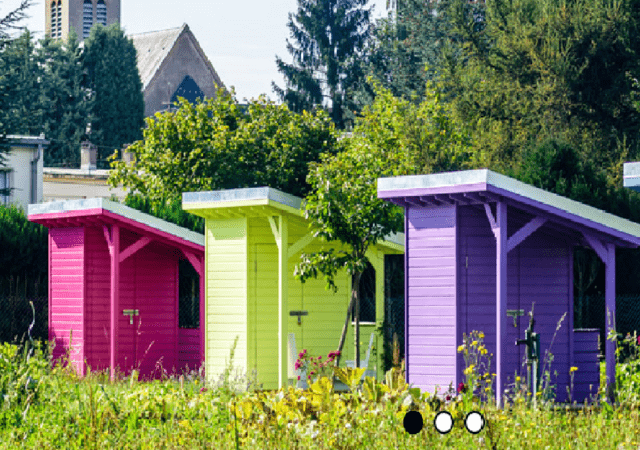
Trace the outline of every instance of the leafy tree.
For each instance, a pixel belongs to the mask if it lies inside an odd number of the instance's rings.
[[[524,0],[480,2],[483,9],[481,28],[465,0],[450,0],[445,3],[444,14],[452,25],[454,41],[459,42],[463,57],[442,66],[446,85],[462,121],[472,125],[477,149],[483,153],[483,164],[497,168],[517,165],[521,159],[521,151],[533,142],[541,142],[552,137],[571,143],[579,152],[592,158],[597,166],[608,167],[618,162],[625,141],[633,156],[637,154],[640,117],[632,102],[634,89],[633,76],[639,72],[640,36],[637,32],[640,19],[640,3],[636,0],[624,0],[619,2],[580,0],[565,2],[554,0]]]
[[[73,30],[66,43],[46,37],[41,43],[38,59],[44,63],[44,72],[40,89],[44,132],[50,142],[45,153],[44,165],[61,165],[73,167],[78,167],[80,163],[80,156],[79,152],[80,144],[86,132],[88,110],[86,82],[81,59],[81,52],[75,32]]]
[[[98,159],[99,163],[112,153],[114,149],[119,149],[125,144],[132,143],[141,137],[144,123],[144,102],[140,77],[137,67],[136,51],[131,39],[127,38],[118,23],[105,27],[97,25],[92,28],[90,35],[84,42],[83,64],[88,76],[88,85],[91,90],[89,121],[91,125],[90,139],[98,148]]]
[[[318,160],[320,153],[334,153],[339,146],[337,133],[327,114],[323,112],[295,114],[284,105],[278,105],[263,98],[253,100],[242,110],[233,95],[220,89],[215,97],[193,105],[182,98],[176,111],[156,114],[154,118],[148,118],[143,140],[136,142],[127,149],[135,155],[135,167],[120,161],[113,161],[109,183],[114,186],[121,184],[148,198],[153,203],[161,203],[180,196],[182,192],[261,186],[267,185],[303,197],[311,187],[305,182],[308,162]]]
[[[180,197],[168,199],[163,199],[154,203],[150,199],[139,194],[128,194],[124,201],[125,205],[135,209],[199,233],[204,234],[204,218],[193,215],[185,211],[182,207],[182,202]]]
[[[368,0],[298,0],[298,10],[296,14],[289,13],[288,27],[294,42],[287,41],[287,48],[293,59],[293,64],[288,64],[276,56],[277,69],[284,75],[286,85],[284,89],[272,84],[274,91],[294,112],[309,111],[325,104],[324,99],[328,99],[332,118],[338,128],[344,128],[349,117],[349,111],[356,109],[352,91],[363,81],[361,66],[358,60],[364,49],[370,32],[370,10],[365,8]]]
[[[360,279],[368,264],[367,250],[390,234],[401,230],[404,222],[401,208],[377,198],[376,178],[404,173],[406,163],[401,153],[383,151],[360,137],[348,138],[347,149],[336,155],[323,155],[320,163],[312,163],[308,179],[314,189],[306,196],[305,216],[309,221],[310,228],[315,231],[315,236],[343,244],[340,250],[330,249],[301,255],[301,262],[296,266],[295,275],[302,282],[322,275],[327,282],[327,287],[337,291],[334,279],[338,271],[344,268],[352,278],[351,298],[337,351],[342,351],[350,316],[353,308],[355,321],[356,367],[360,365],[359,323],[360,313]],[[340,355],[335,361],[339,365]]]

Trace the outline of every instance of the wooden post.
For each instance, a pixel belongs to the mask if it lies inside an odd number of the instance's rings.
[[[199,276],[199,313],[200,321],[199,319],[200,335],[200,357],[201,365],[205,365],[206,357],[205,348],[207,324],[205,307],[206,303],[205,276],[206,272],[205,268],[206,264],[206,253],[202,260],[201,269]]]
[[[378,253],[378,256],[375,260],[375,265],[376,283],[375,287],[376,323],[376,328],[379,328],[383,330],[383,337],[377,336],[377,334],[375,340],[376,358],[376,379],[380,380],[384,378],[383,355],[384,350],[383,347],[384,329],[382,328],[384,323],[385,307],[385,255],[382,253]]]
[[[606,365],[607,387],[607,395],[612,405],[614,401],[616,364],[615,357],[616,341],[608,338],[610,332],[615,329],[616,306],[615,273],[615,245],[607,242],[606,247],[606,279],[605,283],[606,323]]]
[[[119,263],[120,249],[119,226],[115,224],[111,225],[110,242],[111,272],[110,295],[110,377],[112,381],[115,380],[115,370],[117,365],[118,355],[117,351],[119,308]]]
[[[288,329],[288,230],[287,218],[280,214],[279,218],[278,235],[276,239],[278,250],[279,273],[278,280],[278,386],[282,388],[286,387],[288,380],[288,357],[287,353],[288,349],[287,345]]]
[[[496,357],[496,403],[500,408],[506,379],[506,369],[507,329],[507,318],[506,314],[507,304],[507,204],[503,202],[497,202],[495,238],[496,236]]]

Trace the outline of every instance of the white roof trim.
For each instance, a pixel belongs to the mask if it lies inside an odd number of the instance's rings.
[[[60,213],[93,209],[104,209],[129,219],[183,239],[198,245],[204,246],[205,242],[204,235],[198,233],[142,212],[136,210],[125,205],[102,198],[91,198],[78,200],[60,201],[38,204],[32,204],[28,205],[28,216],[34,215]]]

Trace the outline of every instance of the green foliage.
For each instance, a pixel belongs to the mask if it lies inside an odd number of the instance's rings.
[[[638,73],[640,38],[636,31],[640,13],[637,0],[614,2],[604,0],[594,1],[521,0],[507,1],[499,0],[483,3],[481,27],[464,0],[446,1],[443,14],[448,17],[454,31],[452,40],[463,54],[442,66],[442,75],[459,117],[472,127],[478,164],[506,170],[520,164],[522,149],[550,138],[562,139],[593,160],[596,166],[609,167],[617,162],[626,144],[631,156],[637,154],[640,117],[631,100],[634,90],[633,75]]]
[[[324,99],[328,99],[332,118],[337,127],[345,128],[347,120],[353,119],[353,112],[357,107],[352,97],[353,92],[363,80],[362,67],[359,62],[368,38],[370,25],[369,20],[370,10],[366,8],[367,0],[298,0],[298,10],[296,14],[289,13],[288,27],[294,44],[287,40],[287,50],[293,57],[293,64],[288,64],[276,56],[277,69],[284,75],[286,85],[284,89],[273,84],[273,89],[283,101],[287,103],[292,110],[299,112],[303,110],[310,111],[325,104]]]
[[[232,94],[219,90],[216,97],[197,104],[191,104],[182,98],[176,111],[156,114],[154,118],[147,119],[147,127],[144,131],[144,139],[133,144],[127,149],[135,155],[135,167],[114,159],[109,182],[114,187],[120,183],[156,203],[178,197],[184,192],[262,186],[277,188],[294,195],[304,196],[310,188],[305,181],[309,161],[316,161],[321,153],[334,153],[339,146],[336,131],[325,112],[295,114],[283,105],[278,105],[263,98],[252,100],[246,110],[242,110]]]
[[[0,247],[2,251],[0,255],[0,277],[21,276],[41,277],[46,280],[48,269],[48,238],[48,231],[44,226],[28,221],[23,210],[13,205],[7,207],[0,205]]]
[[[124,201],[125,205],[140,211],[154,216],[188,229],[204,234],[204,218],[199,217],[188,213],[182,209],[181,198],[176,198],[164,199],[154,203],[150,199],[139,194],[128,194]]]
[[[84,41],[83,64],[88,76],[88,86],[91,91],[89,103],[89,120],[91,124],[90,141],[98,146],[98,162],[103,166],[102,162],[116,149],[140,139],[144,122],[144,102],[140,77],[137,67],[136,51],[131,39],[125,36],[123,29],[117,23],[105,27],[98,25],[93,27],[89,37]]]
[[[42,107],[42,130],[50,142],[44,154],[44,166],[55,166],[80,167],[80,156],[79,147],[87,129],[88,111],[86,82],[81,57],[81,51],[76,34],[73,30],[66,43],[47,37],[40,42],[41,46],[38,50],[38,59],[43,65],[43,75],[40,87],[40,100]]]

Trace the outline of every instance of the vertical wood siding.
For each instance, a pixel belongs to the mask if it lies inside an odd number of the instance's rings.
[[[200,364],[200,329],[194,329],[180,328],[178,332],[179,356],[178,354],[179,362],[179,369],[187,369],[190,371],[199,368]]]
[[[84,284],[84,260],[85,256],[84,245],[85,234],[83,226],[74,228],[54,228],[49,231],[51,237],[50,258],[51,262],[50,289],[50,296],[51,308],[50,337],[55,343],[53,354],[54,359],[58,359],[70,350],[70,360],[80,373],[83,369],[85,336],[83,332]]]
[[[409,338],[408,346],[409,362],[407,369],[407,381],[433,393],[437,385],[443,391],[456,381],[456,338],[455,334],[457,317],[456,304],[456,206],[445,207],[409,208],[407,218],[408,246],[410,250],[406,275],[408,279],[407,331]]]
[[[553,338],[558,321],[569,308],[569,262],[570,252],[566,243],[548,236],[538,230],[508,254],[507,310],[522,309],[527,313],[535,302],[535,331],[541,335],[541,354],[543,358]],[[496,305],[495,281],[496,271],[496,257],[495,240],[484,211],[473,207],[459,207],[460,256],[458,266],[460,271],[459,288],[461,299],[460,312],[463,332],[467,333],[476,330],[485,332],[485,344],[489,352],[494,355],[491,370],[495,370],[496,334],[495,317]],[[558,370],[558,378],[552,377],[552,383],[558,383],[557,393],[559,401],[565,398],[568,378],[569,350],[569,321],[567,316],[556,336],[550,352],[555,356],[551,371]],[[513,348],[508,348],[505,355],[507,368],[507,383],[514,383],[514,372],[524,376],[525,346],[515,346],[515,339],[524,338],[524,331],[530,322],[526,315],[517,319],[518,327],[514,327],[512,318],[508,318],[507,333],[507,342],[514,343]],[[530,220],[509,209],[509,236]],[[460,378],[464,368],[461,355],[458,356]]]
[[[249,218],[248,221],[249,231],[248,280],[248,304],[247,308],[248,332],[248,372],[256,370],[259,383],[263,384],[264,389],[277,389],[278,377],[277,369],[278,341],[277,315],[278,311],[278,250],[268,221],[264,218]],[[325,357],[330,352],[337,348],[349,298],[349,289],[346,273],[340,272],[335,280],[340,290],[335,294],[325,289],[326,283],[321,279],[312,279],[302,284],[294,278],[295,265],[300,261],[299,254],[289,255],[288,268],[288,311],[297,310],[305,310],[310,315],[302,317],[302,324],[298,325],[297,318],[289,315],[288,324],[288,333],[294,333],[298,352],[306,349],[312,355]],[[293,244],[309,231],[300,221],[291,220],[289,224],[289,245]],[[311,252],[320,250],[322,246],[310,244],[302,251]],[[290,371],[289,376],[293,377],[294,373]]]
[[[207,291],[206,320],[206,376],[211,381],[216,380],[224,371],[229,360],[231,348],[237,336],[238,341],[234,356],[234,367],[247,367],[247,273],[248,267],[247,250],[247,218],[207,220],[206,229],[207,238],[206,259],[206,287]]]
[[[94,227],[86,227],[86,270],[87,300],[86,305],[87,317],[85,318],[87,335],[86,350],[87,364],[94,370],[104,370],[109,367],[110,349],[110,312],[110,257],[102,228]]]
[[[574,374],[573,392],[572,399],[580,403],[596,394],[599,386],[599,378],[600,374],[598,357],[598,343],[599,329],[576,329],[574,332],[574,364],[578,369]]]

